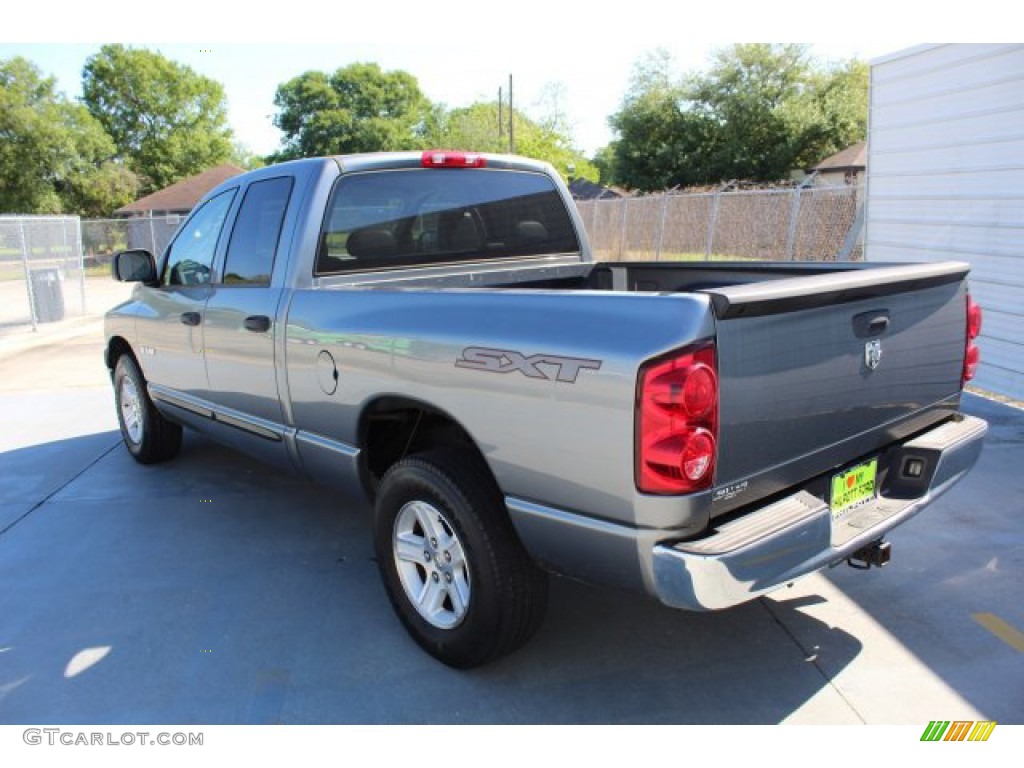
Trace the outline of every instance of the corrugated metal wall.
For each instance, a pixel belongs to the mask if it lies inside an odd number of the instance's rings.
[[[984,309],[981,370],[973,383],[982,388],[1024,400],[1024,45],[958,44],[914,48],[872,61],[868,158],[866,254],[869,260],[960,260],[972,263],[971,292]]]

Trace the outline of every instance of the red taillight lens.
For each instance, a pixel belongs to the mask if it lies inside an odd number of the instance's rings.
[[[979,336],[982,325],[982,308],[968,295],[966,300],[967,304],[966,321],[966,342],[961,387],[974,377],[980,360],[980,351],[973,341]]]
[[[442,167],[471,168],[486,168],[486,159],[479,154],[447,150],[427,150],[422,153],[421,160],[423,167],[437,168]]]
[[[638,384],[636,426],[636,484],[641,493],[678,494],[689,493],[710,487],[713,479],[717,447],[718,409],[718,388],[714,345],[702,345],[684,350],[674,356],[647,364],[640,371]]]
[[[683,388],[683,402],[686,413],[695,418],[705,417],[717,403],[717,378],[711,368],[702,364],[697,364],[691,368],[687,375]]]
[[[964,384],[974,378],[977,367],[980,361],[980,351],[978,347],[972,343],[969,343],[966,351],[963,376]]]
[[[980,306],[973,301],[969,294],[967,297],[967,338],[972,340],[976,338],[980,335],[982,324],[982,310]]]

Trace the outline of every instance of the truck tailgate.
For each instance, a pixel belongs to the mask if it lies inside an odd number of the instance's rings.
[[[843,465],[948,417],[958,405],[965,346],[966,264],[951,262],[853,270],[843,273],[709,289],[717,318],[717,348],[720,384],[720,445],[712,514],[717,515]]]

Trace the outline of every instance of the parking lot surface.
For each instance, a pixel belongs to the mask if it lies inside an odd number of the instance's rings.
[[[841,566],[739,608],[712,614],[679,613],[646,599],[554,578],[548,617],[531,645],[494,665],[468,673],[447,669],[419,650],[391,612],[373,559],[368,506],[280,473],[187,432],[182,456],[168,464],[145,468],[132,461],[120,443],[98,322],[87,322],[50,337],[0,348],[0,723],[881,723],[921,725],[940,718],[1024,723],[1024,411],[969,395],[964,408],[992,425],[981,461],[969,477],[929,509],[892,534],[893,560],[888,568],[863,573]]]

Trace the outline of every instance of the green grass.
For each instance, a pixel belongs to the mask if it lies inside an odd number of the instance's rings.
[[[85,267],[84,272],[85,277],[89,278],[94,277],[111,277],[111,268],[110,264],[100,264],[102,265],[97,265]]]
[[[24,271],[20,262],[13,264],[4,264],[0,263],[0,282],[21,281],[25,279]],[[111,268],[109,264],[84,267],[83,273],[86,278],[92,278],[111,277]],[[77,273],[77,269],[65,270],[65,278],[74,277]],[[34,265],[30,263],[29,268],[33,269]]]
[[[30,249],[30,257],[35,256],[48,256],[56,258],[61,258],[67,254],[71,254],[75,251],[71,245],[65,246],[37,247]],[[5,259],[20,260],[22,252],[20,248],[0,248],[0,259]]]

